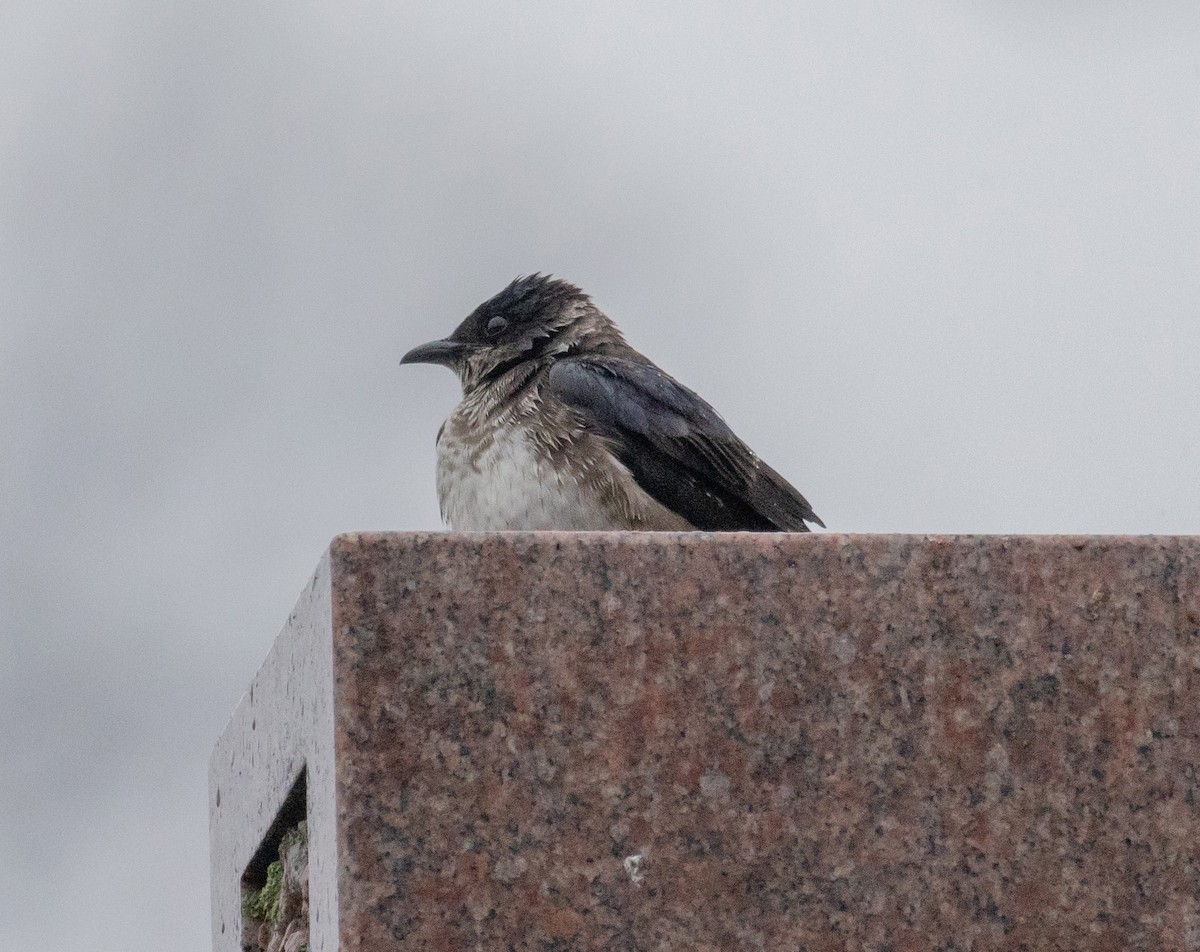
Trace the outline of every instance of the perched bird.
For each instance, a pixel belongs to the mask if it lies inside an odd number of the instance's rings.
[[[437,435],[437,487],[443,520],[455,530],[607,530],[808,531],[806,521],[824,526],[804,497],[739,439],[710,405],[628,345],[615,325],[580,288],[560,279],[536,274],[519,278],[468,316],[449,337],[414,348],[402,358],[401,364],[428,363],[450,366],[461,379],[463,398]]]

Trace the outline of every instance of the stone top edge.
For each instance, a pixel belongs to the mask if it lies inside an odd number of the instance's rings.
[[[493,544],[507,541],[524,546],[541,543],[588,542],[636,545],[689,542],[715,543],[732,546],[806,540],[814,544],[848,543],[886,540],[940,544],[972,542],[1037,544],[1069,547],[1094,544],[1121,544],[1148,545],[1167,542],[1200,542],[1200,535],[1147,533],[1143,534],[993,533],[844,533],[833,531],[801,533],[593,531],[506,531],[486,532],[373,530],[340,533],[330,541],[329,550],[334,553],[357,551],[366,546],[476,542]]]

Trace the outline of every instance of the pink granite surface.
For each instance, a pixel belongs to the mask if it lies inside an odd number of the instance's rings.
[[[341,536],[328,554],[329,614],[311,649],[331,653],[332,734],[307,747],[333,781],[333,809],[309,786],[310,823],[333,828],[339,869],[327,938],[314,929],[314,950],[349,949],[724,950],[1200,949],[1200,877],[1196,767],[1200,753],[1200,539],[644,534],[398,534]],[[223,771],[224,754],[256,742],[237,715],[214,757],[214,784],[238,792],[265,763]],[[241,794],[227,795],[213,825],[235,830]],[[235,859],[213,874],[216,878],[241,875]],[[327,690],[324,684],[292,685],[293,694]],[[258,846],[249,823],[242,854]]]

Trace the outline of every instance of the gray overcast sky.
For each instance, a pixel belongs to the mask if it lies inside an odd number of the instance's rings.
[[[330,538],[340,530],[437,528],[432,439],[458,392],[448,371],[396,365],[408,347],[440,335],[519,272],[551,271],[584,285],[644,352],[710,399],[744,438],[803,490],[832,529],[845,531],[1200,533],[1200,4],[1188,2],[752,2],[249,3],[244,0],[9,0],[0,7],[0,930],[0,949],[207,950],[206,759],[211,746]]]

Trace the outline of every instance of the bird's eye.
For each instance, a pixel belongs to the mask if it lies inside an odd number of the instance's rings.
[[[488,322],[486,326],[486,332],[491,336],[498,334],[507,328],[508,324],[508,320],[500,316],[494,316]]]

